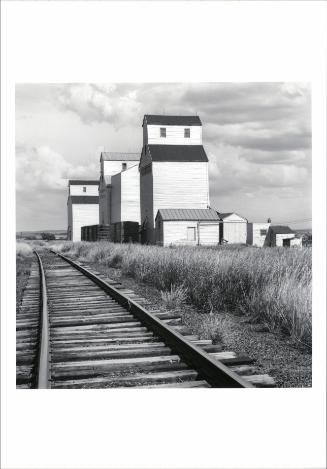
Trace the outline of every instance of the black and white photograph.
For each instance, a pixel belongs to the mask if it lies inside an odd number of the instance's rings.
[[[1,468],[13,469],[326,469],[326,199],[327,5],[324,1],[172,0],[4,0],[1,9]]]
[[[311,387],[311,278],[311,91],[307,83],[178,83],[114,84],[16,85],[17,251],[17,388],[206,387]]]

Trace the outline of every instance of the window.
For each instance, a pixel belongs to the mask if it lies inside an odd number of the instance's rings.
[[[165,139],[166,135],[166,128],[160,128],[160,137],[164,137]]]
[[[184,128],[184,138],[190,138],[190,129],[188,128]]]
[[[190,241],[195,241],[196,239],[196,228],[194,227],[187,227],[187,240]]]
[[[260,235],[263,236],[265,236],[267,234],[267,230],[265,229],[261,229],[260,231]]]
[[[83,192],[86,192],[86,187],[84,185],[83,190]]]
[[[126,170],[127,168],[127,163],[122,163],[122,170]]]

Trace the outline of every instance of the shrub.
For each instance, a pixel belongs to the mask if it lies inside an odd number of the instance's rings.
[[[55,240],[56,239],[54,234],[52,233],[46,232],[42,232],[41,235],[42,240],[47,240],[47,241],[51,240]]]
[[[30,245],[26,243],[21,242],[17,242],[16,245],[16,256],[22,258],[22,259],[28,257],[32,255],[33,251]]]

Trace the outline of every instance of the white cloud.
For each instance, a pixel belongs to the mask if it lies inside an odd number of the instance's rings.
[[[16,160],[16,190],[20,192],[25,192],[54,191],[60,191],[67,188],[67,180],[70,178],[77,178],[81,177],[90,178],[98,178],[98,165],[93,162],[85,166],[81,165],[76,167],[67,161],[63,156],[47,146],[42,146],[34,148],[30,148],[24,145],[20,145],[17,149]]]
[[[139,114],[140,110],[140,104],[137,100],[137,90],[131,90],[122,95],[115,84],[72,84],[61,88],[59,95],[59,100],[62,106],[67,109],[77,113],[82,121],[87,123],[107,121],[113,124],[116,128],[123,124],[127,124],[135,121],[135,116]]]

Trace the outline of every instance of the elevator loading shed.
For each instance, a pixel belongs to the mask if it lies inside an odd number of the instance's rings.
[[[241,216],[236,213],[218,213],[221,220],[220,229],[220,243],[238,244],[236,243],[245,244],[247,241],[247,219]]]
[[[216,211],[209,209],[159,209],[155,221],[155,233],[156,243],[163,246],[176,245],[217,245],[219,242],[219,217]]]

